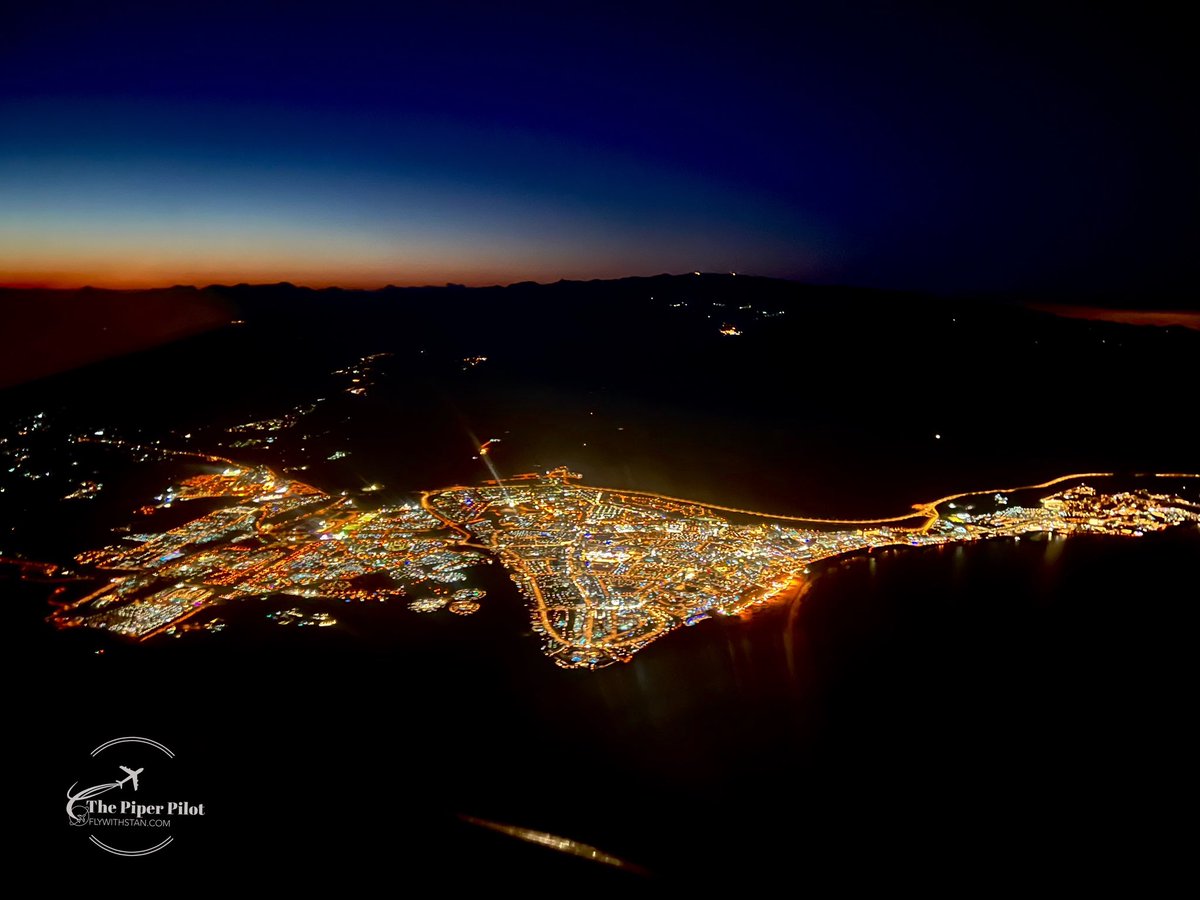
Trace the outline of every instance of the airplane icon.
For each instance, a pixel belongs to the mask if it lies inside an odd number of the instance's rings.
[[[135,792],[138,788],[138,776],[144,769],[144,767],[134,770],[124,766],[118,766],[127,774],[125,778],[121,779],[116,782],[117,787],[122,788],[125,783],[132,780],[132,785]]]

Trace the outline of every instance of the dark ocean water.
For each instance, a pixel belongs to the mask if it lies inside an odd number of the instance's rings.
[[[1131,864],[1170,836],[1155,810],[1192,767],[1181,746],[1189,705],[1188,584],[1200,554],[1200,532],[1194,529],[1137,540],[1082,538],[1013,541],[857,557],[817,567],[801,597],[739,619],[708,620],[662,639],[628,663],[593,672],[560,670],[540,654],[520,601],[495,566],[481,578],[493,592],[475,617],[357,609],[336,629],[287,629],[268,624],[255,604],[225,613],[232,626],[222,634],[96,653],[94,638],[42,634],[36,655],[40,675],[15,704],[17,718],[44,723],[31,739],[50,831],[62,778],[88,747],[116,734],[150,732],[176,750],[190,795],[208,797],[210,816],[182,834],[163,865],[240,859],[248,865],[301,848],[340,867],[352,859],[374,871],[385,861],[452,877],[468,864],[512,875],[539,871],[605,879],[611,874],[469,829],[454,818],[459,813],[546,831],[601,847],[671,882],[795,870],[856,880],[882,864],[921,880],[943,881],[961,866],[1059,873],[1110,852]]]

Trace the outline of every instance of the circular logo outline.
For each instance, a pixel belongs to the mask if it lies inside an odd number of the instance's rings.
[[[115,746],[130,743],[144,744],[158,750],[170,759],[174,759],[175,755],[168,747],[161,743],[148,738],[137,736],[125,736],[110,740],[98,746],[91,751],[89,756],[95,758],[105,751]],[[110,846],[102,841],[93,834],[88,834],[89,839],[93,844],[111,854],[126,857],[143,857],[159,851],[173,842],[174,836],[169,836],[156,845],[140,850],[124,850]],[[85,825],[89,822],[86,816],[77,819],[72,810],[74,804],[103,792],[94,788],[88,789],[73,797],[71,793],[79,782],[75,782],[67,793],[68,800],[67,809],[70,825]],[[119,784],[96,786],[108,789]],[[136,773],[131,773],[130,777],[133,777],[136,789]]]

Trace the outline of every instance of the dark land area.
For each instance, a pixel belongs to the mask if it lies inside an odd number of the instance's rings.
[[[585,472],[593,483],[642,488],[770,511],[875,513],[970,484],[1034,481],[1071,471],[1191,470],[1197,457],[1190,433],[1192,370],[1200,333],[1184,327],[1132,327],[1118,323],[1064,318],[1018,306],[824,287],[742,276],[703,275],[481,288],[411,288],[364,292],[301,289],[289,285],[182,288],[153,298],[182,297],[198,336],[7,391],[0,401],[11,416],[43,407],[70,408],[81,426],[114,427],[126,436],[195,433],[273,415],[350,384],[329,380],[328,373],[370,353],[390,353],[370,394],[313,413],[356,453],[347,465],[361,477],[409,490],[476,478],[481,469],[470,458],[481,441],[501,437],[495,460],[503,475],[561,463]],[[134,345],[160,341],[143,297],[106,293],[103,303],[139,311],[114,328]],[[308,427],[277,438],[268,451],[242,450],[241,457],[288,464]],[[60,355],[84,358],[106,335],[62,329]],[[211,330],[214,309],[245,324]],[[725,324],[743,332],[735,336],[718,333]]]

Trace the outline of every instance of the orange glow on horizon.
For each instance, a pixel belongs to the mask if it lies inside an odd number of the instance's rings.
[[[285,282],[301,287],[317,290],[332,288],[351,290],[375,290],[387,287],[440,287],[450,283],[473,287],[483,287],[509,284],[521,281],[558,281],[561,276],[544,279],[520,277],[501,277],[466,281],[450,278],[405,280],[401,278],[361,280],[356,277],[320,279],[300,279],[283,276],[243,277],[210,277],[191,279],[124,278],[109,276],[90,277],[81,275],[29,277],[0,275],[0,289],[72,291],[90,287],[105,290],[158,290],[178,286],[202,288],[213,285],[230,286],[239,284],[262,285],[273,285]],[[576,276],[580,280],[603,276]]]
[[[527,268],[481,265],[419,265],[385,270],[378,265],[337,269],[316,264],[278,265],[259,267],[232,265],[221,268],[178,268],[154,265],[123,267],[116,263],[89,268],[70,266],[59,268],[20,268],[5,266],[0,261],[0,288],[22,289],[76,290],[86,287],[111,290],[138,290],[163,289],[178,285],[195,286],[250,284],[269,285],[285,282],[312,289],[339,288],[354,290],[374,290],[389,286],[404,287],[460,285],[471,287],[506,285],[527,281],[550,283],[562,280],[614,279],[640,275],[650,276],[671,272],[671,266],[631,271],[576,265],[552,268],[534,265]]]
[[[511,284],[524,281],[548,283],[562,279],[583,280],[628,277],[630,273],[554,272],[531,273],[521,272],[472,272],[470,277],[457,277],[453,274],[415,273],[396,273],[393,277],[331,274],[306,277],[285,272],[250,273],[245,271],[217,273],[180,273],[178,277],[165,276],[155,273],[123,275],[117,272],[12,272],[0,270],[0,289],[76,290],[87,287],[109,290],[142,290],[163,289],[179,285],[201,288],[212,285],[271,285],[285,282],[311,289],[339,288],[351,290],[374,290],[392,286],[398,287],[443,286],[447,284],[461,284],[468,287],[482,287]]]
[[[609,270],[553,270],[531,271],[475,269],[457,273],[426,270],[397,271],[393,274],[323,273],[279,270],[251,271],[236,269],[214,272],[183,271],[176,274],[164,273],[156,269],[143,272],[123,272],[115,268],[93,271],[77,270],[37,271],[0,269],[0,289],[76,290],[87,287],[108,290],[151,290],[182,286],[206,287],[212,285],[230,286],[239,284],[270,285],[285,283],[316,290],[335,288],[351,290],[375,290],[387,287],[441,287],[451,283],[471,287],[501,286],[524,282],[552,283],[561,280],[583,281],[669,274],[668,268],[637,272]]]
[[[87,230],[59,235],[34,230],[6,229],[0,221],[0,285],[74,290],[87,286],[114,290],[159,289],[176,285],[291,284],[311,288],[377,289],[387,286],[438,286],[452,283],[475,287],[538,281],[609,279],[695,270],[697,262],[711,258],[710,248],[694,248],[683,242],[665,249],[604,239],[569,241],[559,244],[514,235],[485,238],[470,233],[449,240],[433,235],[406,238],[373,233],[343,234],[284,228],[272,232],[213,228],[190,235],[148,226],[100,235]],[[819,275],[816,259],[797,259],[798,264],[789,274]],[[734,269],[723,259],[701,267],[717,273]],[[746,264],[735,267],[743,271],[770,267]]]
[[[1186,310],[1139,310],[1071,305],[1029,304],[1030,308],[1062,317],[1111,322],[1123,324],[1162,327],[1179,326],[1200,331],[1200,313]]]

